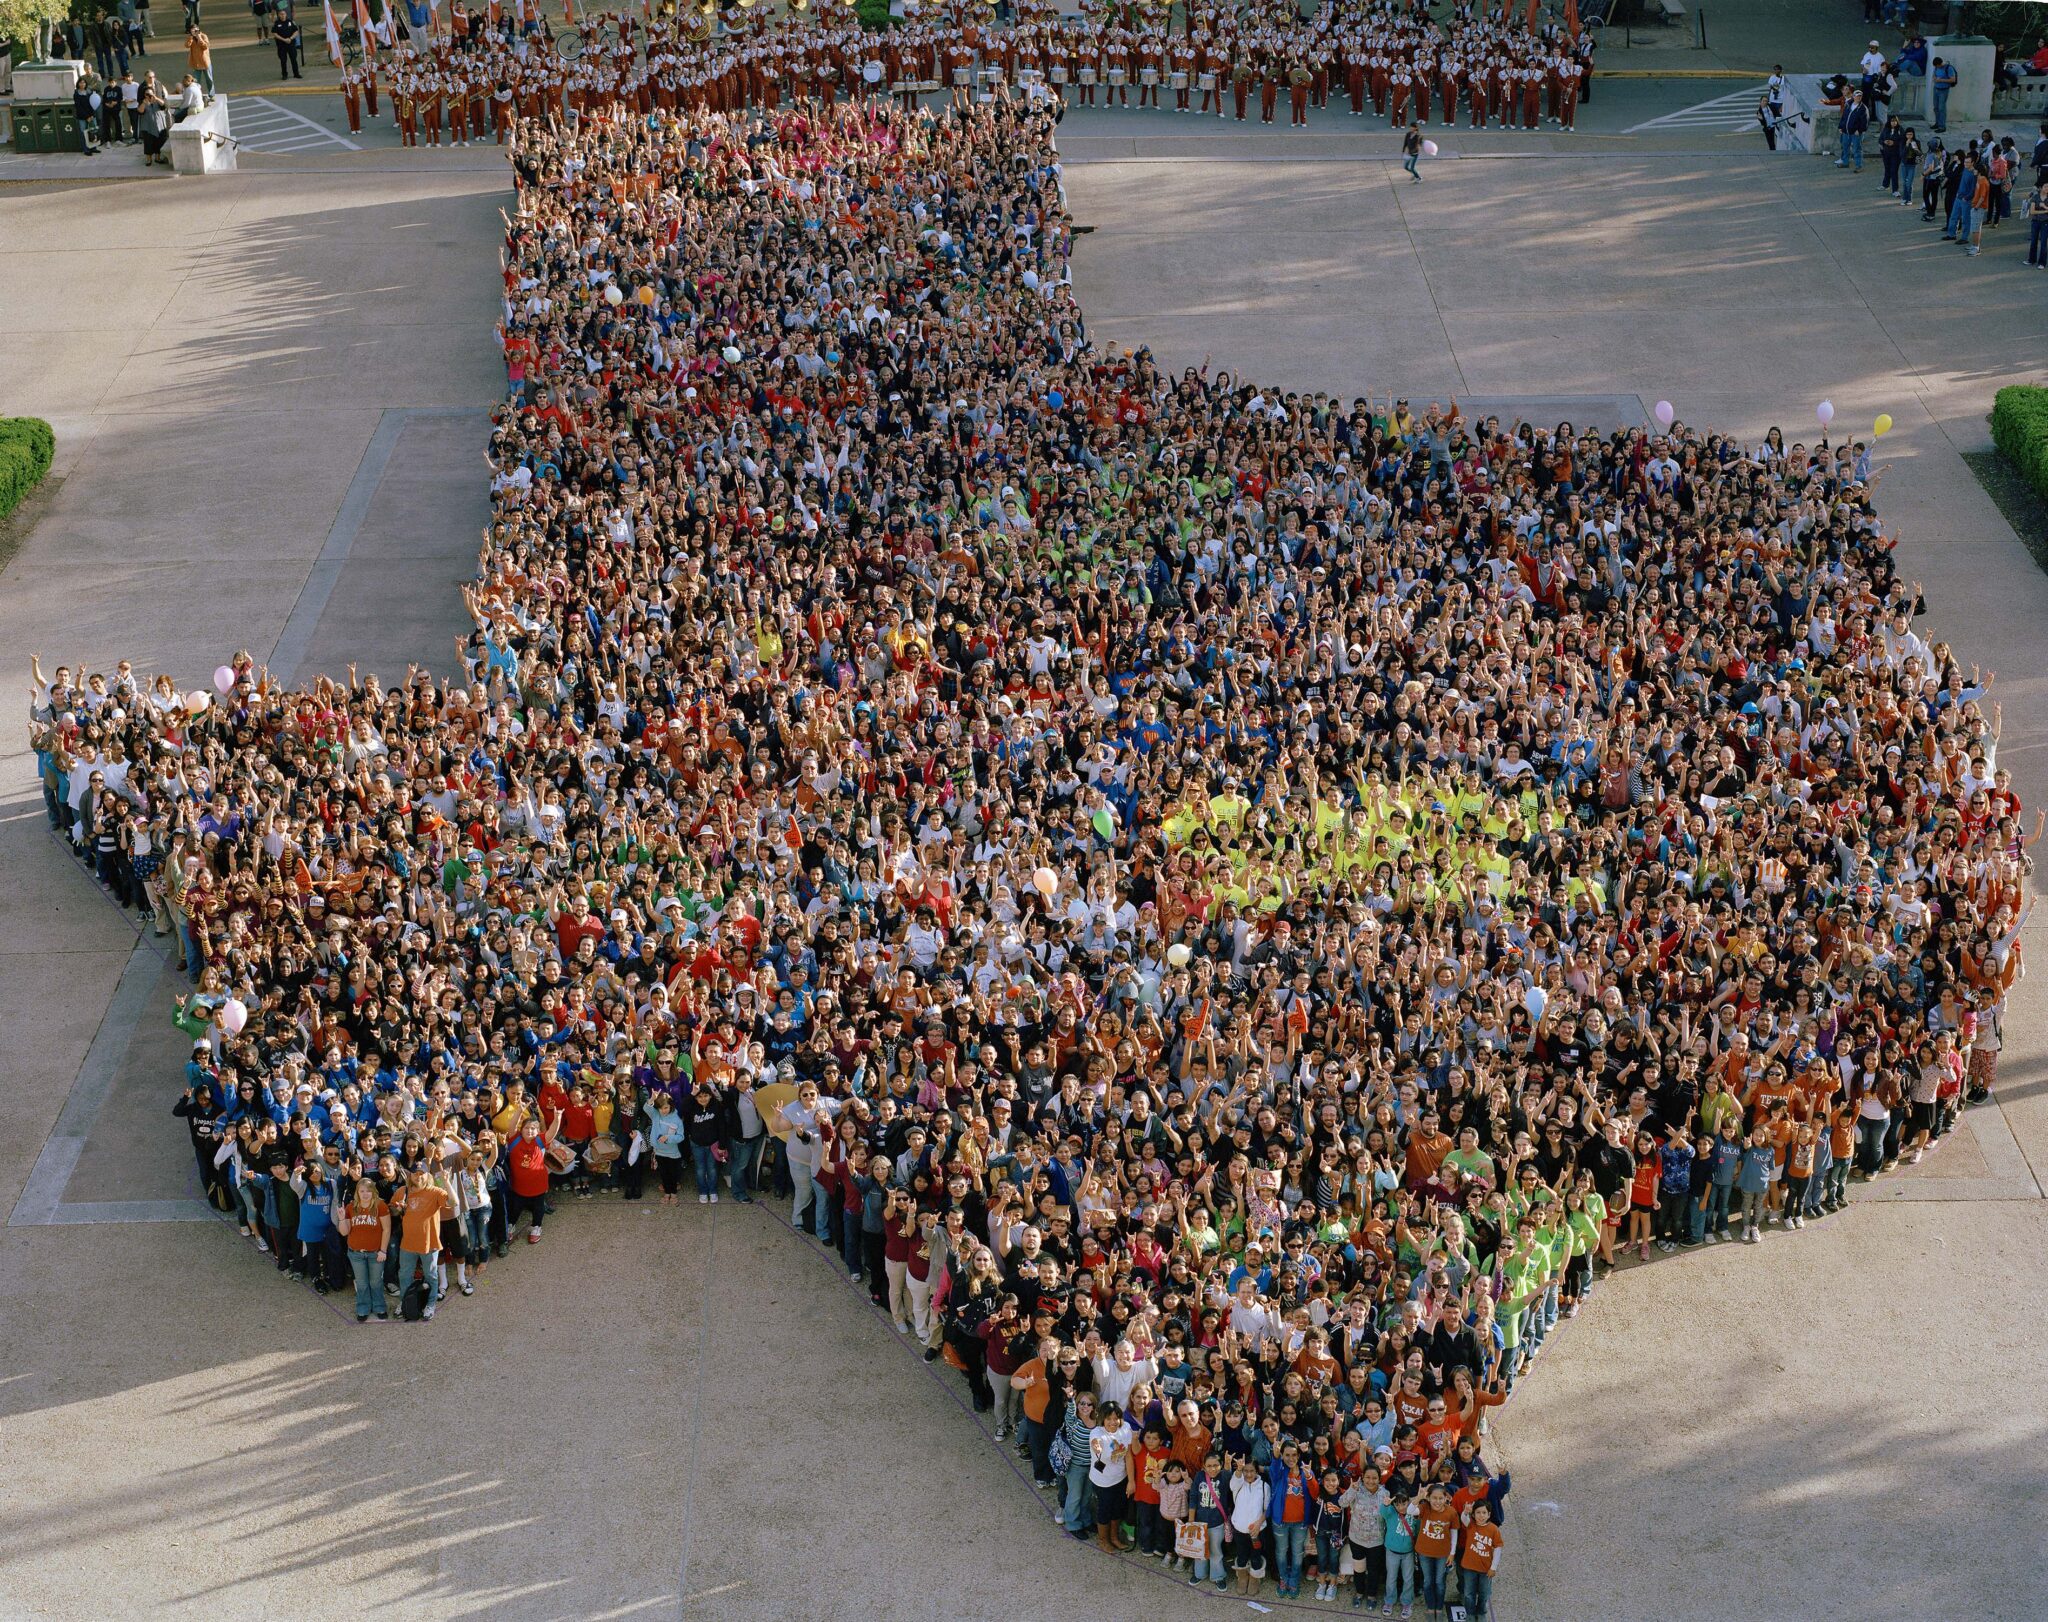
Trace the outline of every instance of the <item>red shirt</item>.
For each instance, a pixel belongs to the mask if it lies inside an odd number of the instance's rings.
[[[509,1182],[513,1192],[524,1197],[543,1195],[549,1190],[549,1174],[545,1144],[539,1139],[521,1139],[512,1145],[509,1155]]]

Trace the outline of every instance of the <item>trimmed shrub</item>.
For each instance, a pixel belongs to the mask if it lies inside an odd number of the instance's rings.
[[[0,418],[0,519],[4,519],[38,485],[49,470],[54,450],[54,434],[48,422],[33,418]]]
[[[1991,416],[1993,436],[1998,449],[2044,498],[2048,498],[2048,387],[2015,385],[1998,390]]]
[[[856,0],[855,9],[857,18],[861,26],[870,30],[886,30],[895,25],[890,13],[890,0]]]

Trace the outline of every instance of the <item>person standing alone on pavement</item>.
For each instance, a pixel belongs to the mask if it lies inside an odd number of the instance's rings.
[[[1937,56],[1931,63],[1930,82],[1932,104],[1933,130],[1937,133],[1945,133],[1948,99],[1958,79],[1957,69]]]
[[[1853,167],[1853,172],[1861,173],[1863,138],[1869,127],[1869,113],[1860,91],[1852,91],[1840,119],[1840,145],[1835,167]]]
[[[211,69],[210,37],[201,29],[194,25],[187,33],[188,66],[209,100],[215,93],[214,81]]]
[[[272,40],[277,50],[280,78],[303,78],[302,65],[303,37],[302,30],[291,10],[280,10],[272,29]]]
[[[1411,122],[1404,134],[1402,143],[1403,167],[1413,183],[1420,183],[1418,164],[1422,151],[1422,135],[1418,124]]]

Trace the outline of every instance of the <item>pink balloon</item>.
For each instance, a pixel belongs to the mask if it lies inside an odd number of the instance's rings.
[[[1422,150],[1425,155],[1432,157],[1438,155],[1438,144],[1432,140],[1424,140],[1422,144]]]
[[[1660,400],[1654,406],[1653,413],[1660,426],[1668,429],[1675,419],[1675,409],[1668,400]]]
[[[222,1004],[220,1012],[220,1024],[231,1035],[239,1034],[245,1026],[248,1018],[248,1011],[245,1004],[237,999],[230,999]]]
[[[214,671],[213,680],[216,691],[224,695],[232,691],[236,684],[236,673],[232,665],[222,665]]]
[[[1834,413],[1834,408],[1831,401],[1823,400],[1816,409],[1817,421],[1824,427],[1831,423]]]

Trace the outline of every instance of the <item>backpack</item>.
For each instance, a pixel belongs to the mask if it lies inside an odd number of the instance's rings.
[[[401,1302],[401,1315],[405,1321],[413,1322],[423,1320],[429,1301],[429,1289],[424,1279],[416,1277],[404,1291]]]

